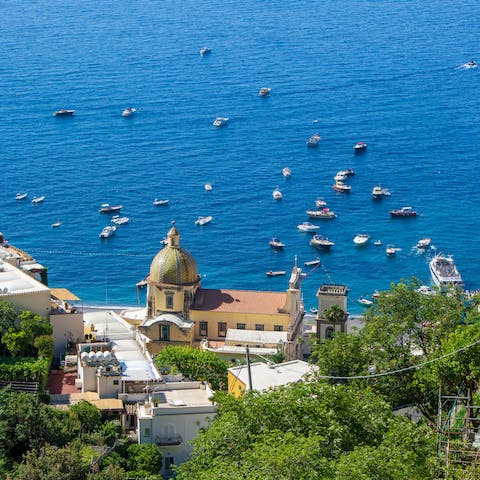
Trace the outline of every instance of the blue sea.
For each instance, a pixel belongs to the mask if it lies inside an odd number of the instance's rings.
[[[421,237],[430,237],[437,250],[452,254],[469,290],[480,287],[478,192],[477,174],[480,164],[480,69],[457,68],[472,58],[480,62],[478,2],[472,0],[444,1],[399,0],[253,1],[175,1],[119,0],[115,2],[39,0],[24,2],[13,0],[0,4],[0,156],[1,160],[0,229],[13,245],[23,248],[48,267],[50,286],[70,288],[88,305],[138,305],[136,283],[144,277],[173,220],[186,247],[196,259],[204,288],[286,290],[289,276],[266,278],[266,270],[290,270],[297,258],[298,264],[320,257],[323,266],[308,272],[302,284],[306,309],[316,305],[316,289],[324,282],[346,283],[350,289],[349,310],[356,314],[363,308],[355,300],[411,276],[430,284],[428,264],[432,251],[421,254],[413,247]],[[338,216],[334,221],[313,221],[336,244],[330,252],[320,252],[309,246],[309,235],[296,230],[317,197],[323,197]],[[121,204],[132,222],[118,227],[115,237],[101,241],[97,236],[110,219],[97,211],[102,203]],[[332,188],[336,171],[354,168],[351,194],[336,193]],[[420,215],[412,219],[391,219],[389,209],[413,205]],[[390,198],[373,202],[370,191],[378,183],[391,191]],[[360,231],[371,235],[370,245],[356,249],[352,239]],[[286,244],[284,251],[274,252],[267,242],[276,235]],[[364,155],[353,155],[353,145],[361,139],[369,145]],[[51,114],[61,108],[76,109],[72,118],[57,118]],[[227,126],[218,130],[211,125],[217,115],[231,118]],[[315,131],[322,137],[318,148],[307,148],[305,143]],[[213,215],[212,223],[199,227],[194,223],[198,215]],[[171,199],[169,207],[152,207],[154,197]],[[137,107],[137,115],[125,119],[120,115],[125,107]],[[385,255],[385,245],[393,244],[400,249],[392,259]],[[282,201],[273,201],[272,191],[278,186],[284,195]],[[271,97],[258,97],[259,87],[271,87]],[[45,201],[35,206],[30,202],[34,195],[45,195]],[[28,192],[30,198],[17,203],[16,192]],[[282,167],[292,169],[291,179],[282,177]],[[209,56],[199,56],[201,47],[212,48]],[[214,187],[210,193],[203,188],[208,181]],[[61,219],[61,228],[50,226]]]

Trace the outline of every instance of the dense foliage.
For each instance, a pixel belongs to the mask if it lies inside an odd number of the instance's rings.
[[[195,449],[191,460],[179,467],[177,478],[182,479],[305,479],[357,478],[355,474],[346,473],[348,467],[360,471],[369,469],[368,464],[359,463],[357,449],[371,450],[379,459],[388,448],[395,456],[397,464],[410,472],[410,479],[433,479],[437,473],[435,461],[435,439],[427,427],[416,426],[409,421],[393,415],[388,404],[369,389],[358,390],[348,386],[335,386],[320,382],[298,383],[264,393],[250,393],[237,400],[225,395],[219,397],[219,414],[210,428],[201,434],[194,443]],[[405,478],[392,473],[387,477],[377,476],[364,478]],[[415,446],[415,451],[409,450],[407,456],[403,450],[406,445]],[[394,439],[402,434],[402,442],[396,445]]]
[[[228,364],[219,358],[215,353],[198,349],[198,348],[175,346],[168,346],[155,357],[155,363],[163,373],[181,373],[185,376],[193,380],[209,382],[214,390],[225,390],[227,387],[227,372]]]

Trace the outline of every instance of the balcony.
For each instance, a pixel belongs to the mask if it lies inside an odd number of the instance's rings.
[[[155,443],[159,446],[167,446],[180,445],[183,441],[183,440],[180,434],[174,434],[171,436],[158,436],[158,434],[155,438]]]

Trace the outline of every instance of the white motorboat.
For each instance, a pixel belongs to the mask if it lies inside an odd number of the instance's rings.
[[[340,171],[335,175],[334,179],[337,183],[338,181],[342,182],[348,178],[344,171]]]
[[[428,237],[419,240],[416,245],[416,248],[421,250],[425,250],[429,248],[431,243],[431,238],[428,238]]]
[[[156,206],[168,206],[169,204],[169,200],[167,199],[159,199],[155,198],[153,202],[153,205]]]
[[[125,216],[122,217],[118,215],[114,215],[111,220],[111,222],[117,225],[120,225],[125,224],[130,222],[130,218]]]
[[[281,200],[283,198],[283,194],[282,193],[277,186],[276,188],[272,193],[273,198],[276,200]]]
[[[319,134],[318,133],[314,133],[309,139],[306,143],[307,146],[312,148],[317,147],[319,142],[321,138]]]
[[[116,227],[114,226],[105,226],[102,231],[99,235],[100,238],[108,238],[112,236],[115,232],[116,231]]]
[[[335,243],[329,240],[328,238],[321,235],[314,235],[310,241],[311,246],[327,250],[329,250]]]
[[[290,168],[289,167],[285,167],[282,169],[282,173],[284,177],[289,178],[291,176],[292,172]]]
[[[286,271],[273,271],[271,270],[266,272],[266,275],[271,277],[278,276],[286,275]]]
[[[357,301],[361,304],[365,306],[369,306],[373,305],[373,301],[368,299],[364,297],[360,297]]]
[[[365,142],[361,141],[358,142],[353,146],[355,153],[359,153],[363,152],[367,149],[367,145]]]
[[[124,117],[129,117],[135,114],[136,112],[136,108],[132,107],[128,107],[123,110],[122,115]]]
[[[16,199],[17,201],[21,200],[26,199],[28,194],[26,193],[17,193],[16,195]]]
[[[62,224],[62,223],[59,219],[58,221],[54,223],[50,226],[52,226],[52,228],[57,228],[61,226]]]
[[[75,110],[67,109],[61,109],[54,112],[53,115],[54,116],[64,117],[73,116],[75,112]]]
[[[375,199],[380,199],[384,197],[385,196],[390,196],[390,194],[389,190],[386,189],[381,187],[382,186],[378,185],[372,188],[372,197]]]
[[[213,123],[213,126],[218,127],[222,127],[226,125],[229,120],[229,118],[227,117],[216,117],[216,118]]]
[[[274,249],[283,249],[285,245],[284,245],[283,241],[282,243],[278,237],[274,237],[269,241],[269,245]]]
[[[460,288],[464,287],[463,279],[458,271],[453,259],[451,256],[446,256],[442,254],[436,254],[429,263],[429,267],[432,279],[435,284],[440,287],[443,286],[452,286]]]
[[[199,216],[195,222],[196,225],[198,225],[202,226],[212,221],[214,217],[210,216]]]
[[[374,244],[375,246],[379,246],[383,245],[383,242],[381,240],[376,240],[375,242],[374,240]]]
[[[297,229],[303,232],[311,233],[315,233],[320,227],[317,225],[315,225],[310,222],[302,222],[301,224],[297,225]]]
[[[315,207],[317,208],[321,208],[326,206],[327,204],[327,202],[322,198],[317,198],[315,201]]]
[[[269,96],[271,91],[271,88],[267,87],[261,87],[259,91],[259,96],[264,97]]]
[[[207,47],[202,47],[200,50],[200,55],[203,56],[207,55],[211,53],[211,49]]]
[[[433,289],[432,291],[432,288],[426,285],[421,285],[420,287],[415,290],[415,291],[424,295],[431,295],[435,293]]]
[[[40,197],[35,197],[32,199],[32,203],[35,204],[37,204],[43,202],[45,200],[45,196],[38,196]]]
[[[107,203],[103,203],[105,204],[102,204],[100,209],[99,210],[100,213],[109,213],[119,211],[124,207],[121,205],[114,205],[114,206]]]
[[[396,255],[396,254],[398,250],[395,246],[389,245],[388,244],[385,251],[387,256],[392,256]]]
[[[204,186],[204,189],[207,191],[212,191],[213,188],[211,184],[210,183],[206,183]]]
[[[320,264],[321,262],[321,260],[320,259],[317,259],[313,260],[304,262],[304,266],[315,266]]]
[[[478,66],[478,64],[473,60],[471,60],[465,63],[466,64],[461,65],[462,68],[467,69],[477,68]]]
[[[371,237],[367,234],[363,233],[359,233],[354,237],[353,242],[358,246],[362,246],[367,244],[370,238]]]
[[[402,218],[409,217],[415,217],[418,215],[417,212],[412,207],[408,206],[404,206],[403,208],[397,209],[392,210],[389,212],[391,216],[395,218],[396,217]]]
[[[326,207],[321,209],[315,210],[307,210],[306,213],[309,217],[319,219],[332,219],[336,217],[336,215],[333,211]]]
[[[349,193],[351,190],[351,186],[346,184],[341,181],[335,181],[337,182],[333,185],[333,189],[339,192],[344,193]]]

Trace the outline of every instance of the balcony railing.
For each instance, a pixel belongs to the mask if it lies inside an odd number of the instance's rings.
[[[156,444],[160,446],[176,445],[180,445],[183,441],[182,436],[179,434],[175,434],[171,436],[156,436],[155,441]]]

